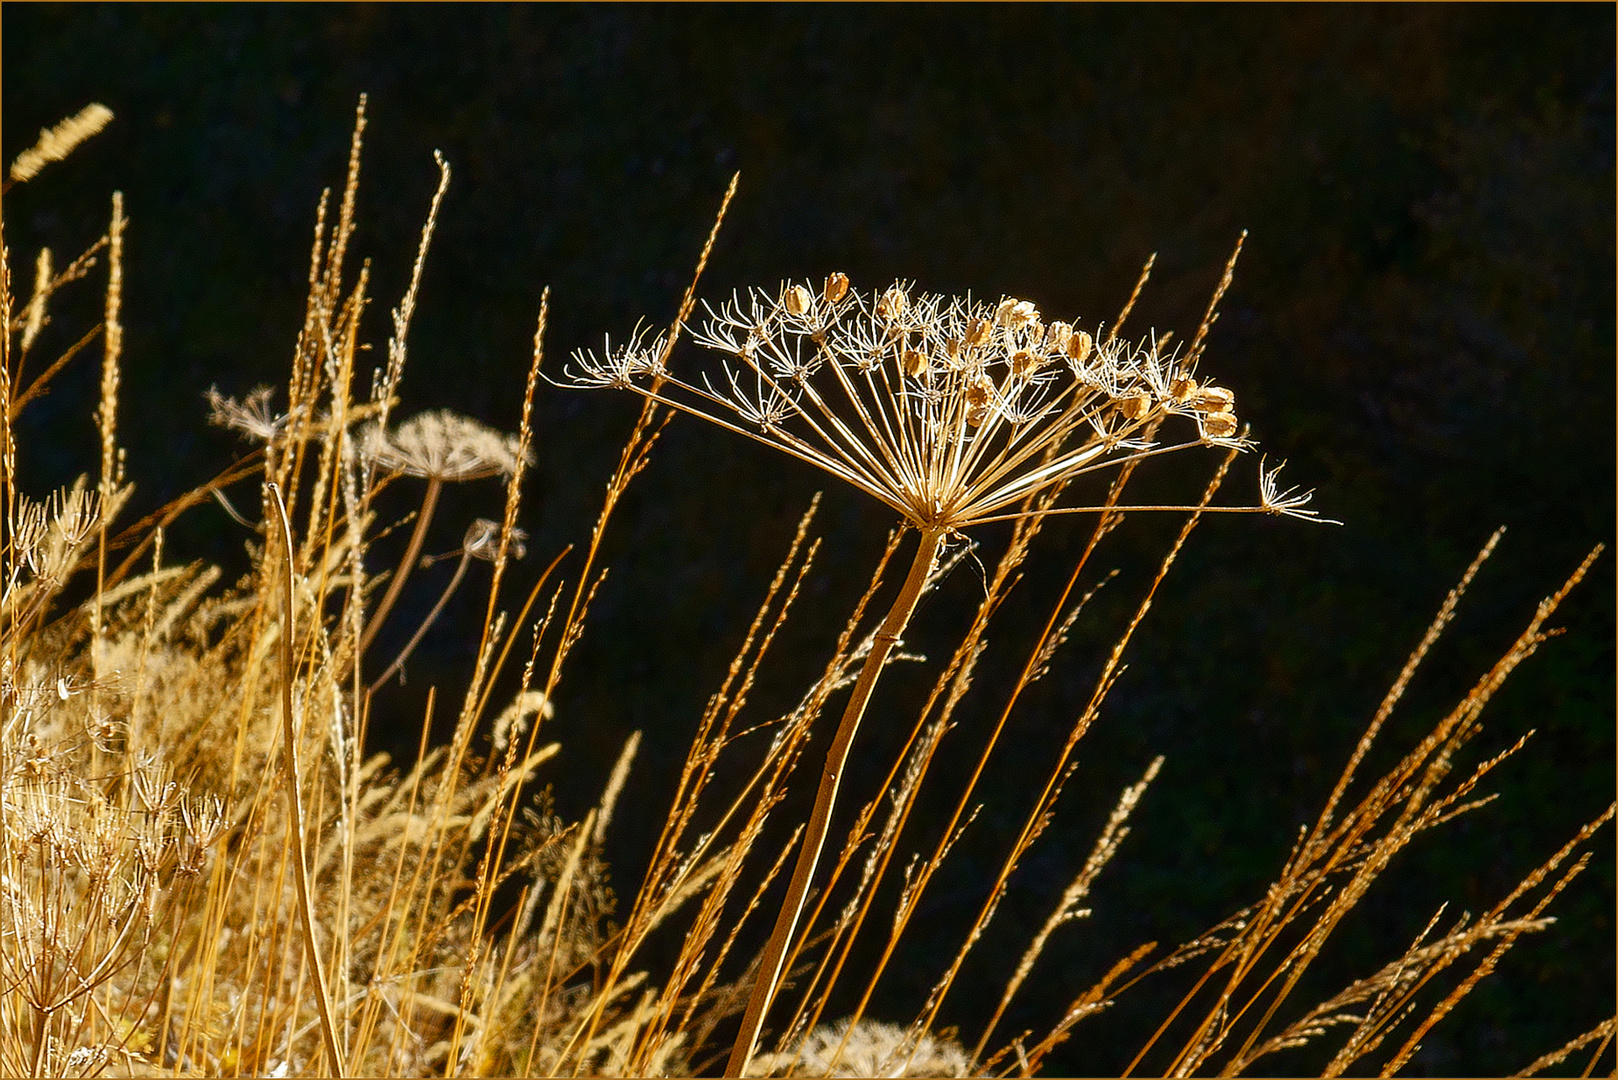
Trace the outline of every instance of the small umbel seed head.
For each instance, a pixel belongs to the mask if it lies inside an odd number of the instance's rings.
[[[1211,438],[1225,438],[1235,434],[1238,426],[1238,419],[1233,413],[1220,411],[1207,414],[1202,417],[1202,427],[1204,434]]]
[[[1076,364],[1082,364],[1088,359],[1093,347],[1093,340],[1090,334],[1081,330],[1072,333],[1068,340],[1065,351],[1068,357]]]
[[[826,278],[823,289],[823,297],[827,303],[834,304],[841,300],[847,293],[850,285],[849,278],[843,272],[834,272]]]
[[[812,298],[808,290],[802,285],[794,284],[785,290],[782,300],[782,304],[786,311],[795,316],[802,316],[811,308]]]
[[[1009,361],[1012,374],[1019,379],[1026,378],[1034,373],[1041,365],[1041,358],[1028,349],[1020,349],[1012,354]]]
[[[965,333],[965,345],[970,346],[979,346],[988,339],[992,329],[992,324],[986,319],[973,317],[968,321]]]
[[[923,351],[907,348],[901,351],[900,361],[904,373],[910,376],[920,378],[928,374],[929,370],[928,358]]]

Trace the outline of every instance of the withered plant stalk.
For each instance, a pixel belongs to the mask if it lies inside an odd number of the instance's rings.
[[[936,565],[939,549],[947,529],[923,528],[911,567],[903,586],[878,631],[855,684],[823,766],[816,799],[791,880],[770,939],[764,951],[744,1017],[724,1075],[728,1077],[741,1077],[755,1048],[762,1023],[778,987],[787,948],[799,920],[825,840],[842,775],[855,734],[887,658],[900,639],[916,607],[925,583]]]
[[[289,822],[307,957],[314,975],[316,996],[324,1045],[334,1076],[346,1076],[344,1061],[336,1040],[323,963],[315,938],[315,921],[305,853],[292,693],[293,661],[292,649],[295,621],[293,576],[296,558],[290,525],[278,486],[272,482],[266,486],[276,513],[284,547],[283,620],[280,645],[281,691],[284,766],[289,804]]]

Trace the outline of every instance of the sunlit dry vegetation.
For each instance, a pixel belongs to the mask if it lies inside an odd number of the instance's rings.
[[[1115,962],[1071,1001],[1041,991],[1042,952],[1086,916],[1165,760],[1140,761],[1136,784],[1095,798],[1113,809],[1019,955],[987,956],[977,947],[1031,850],[1048,842],[1084,736],[1099,719],[1162,580],[1208,514],[1239,511],[1323,522],[1261,462],[1250,506],[1220,496],[1251,441],[1233,395],[1200,369],[1234,254],[1189,342],[1121,336],[1146,272],[1111,323],[1048,319],[1032,301],[939,297],[902,281],[868,289],[838,273],[698,306],[701,281],[733,184],[671,325],[558,365],[545,357],[548,296],[542,296],[514,433],[449,413],[397,414],[410,326],[451,165],[442,159],[408,290],[396,303],[381,367],[369,369],[360,328],[370,269],[353,251],[365,115],[361,101],[344,185],[316,204],[304,319],[282,387],[198,389],[198,415],[236,431],[248,448],[207,484],[136,521],[119,441],[126,208],[115,193],[107,235],[67,262],[38,251],[30,289],[5,251],[0,671],[0,1074],[9,1075],[431,1075],[1034,1075],[1079,1024],[1107,1024],[1107,1007],[1137,984],[1178,968],[1188,991],[1134,1058],[1140,1074],[1233,1074],[1277,1068],[1396,1072],[1523,934],[1553,932],[1550,905],[1577,879],[1615,808],[1592,807],[1578,834],[1549,841],[1542,865],[1478,913],[1439,908],[1403,955],[1363,958],[1363,976],[1319,1000],[1296,991],[1351,910],[1416,837],[1488,802],[1488,779],[1528,742],[1477,762],[1466,749],[1499,685],[1554,633],[1555,610],[1601,552],[1598,546],[1534,612],[1502,658],[1377,776],[1371,747],[1500,535],[1463,572],[1263,896],[1231,898],[1229,917],[1185,943],[1119,942]],[[605,574],[603,539],[668,423],[685,412],[804,460],[894,510],[895,530],[815,679],[783,715],[764,715],[748,699],[809,574],[824,563],[812,499],[702,715],[669,719],[693,732],[669,805],[648,805],[633,783],[639,736],[626,742],[594,810],[564,821],[542,795],[570,731],[552,703]],[[595,521],[564,551],[526,551],[522,482],[535,454],[535,395],[584,387],[630,389],[643,397]],[[918,935],[920,901],[982,803],[1021,806],[1021,832],[977,891],[966,935],[934,942],[934,984],[910,1016],[870,1015],[899,944]],[[374,691],[396,674],[457,589],[487,590],[475,662],[458,697],[421,692],[419,750],[405,761],[366,750]],[[976,746],[954,730],[995,619],[1045,529],[1083,529],[1088,541]],[[14,420],[68,363],[90,363],[100,343],[99,471],[56,493],[24,490]],[[979,784],[1024,693],[1080,647],[1100,651],[1100,677],[1025,792]],[[1127,621],[1104,642],[1071,641],[1078,612],[1103,579],[1092,555],[1129,516],[1151,512],[1184,521]],[[891,665],[924,663],[902,648],[906,628],[949,574],[968,560],[984,572],[976,613],[917,701],[877,695]],[[250,529],[250,571],[237,580],[166,550],[165,533],[181,513],[226,512]],[[380,648],[436,523],[460,537],[455,574],[400,653]],[[838,790],[870,701],[906,737],[881,791]],[[643,879],[608,888],[603,850],[614,817],[631,805],[663,824]],[[35,353],[57,291],[104,287],[104,316],[59,357]],[[111,119],[96,105],[48,132],[12,166],[8,184],[33,183]],[[999,966],[1005,990],[971,1029],[942,1030],[939,1016],[966,964]],[[1522,1047],[1526,1072],[1610,1059],[1612,1021],[1554,1048]],[[1134,503],[1130,481],[1146,468],[1192,472],[1203,496],[1186,507]],[[912,818],[941,751],[972,763],[943,823]],[[462,524],[439,520],[444,484],[482,484],[492,515]],[[819,782],[813,815],[795,828],[772,821],[788,789]],[[409,530],[402,559],[383,566],[372,545],[390,529]],[[1014,1031],[1006,1017],[1027,1001],[1042,1003],[1043,1028]],[[404,521],[381,515],[378,496],[390,487],[416,506]],[[820,728],[836,730],[825,761],[801,759]],[[1008,523],[998,552],[973,535],[983,522]],[[720,357],[704,374],[687,350]]]

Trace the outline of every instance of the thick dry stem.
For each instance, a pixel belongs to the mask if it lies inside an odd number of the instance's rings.
[[[802,911],[829,827],[831,814],[852,741],[883,666],[913,614],[923,588],[934,567],[945,529],[923,529],[908,577],[878,631],[854,687],[824,765],[814,807],[792,877],[770,939],[761,958],[758,974],[724,1076],[741,1077],[754,1051],[765,1016],[777,990],[788,948]]]

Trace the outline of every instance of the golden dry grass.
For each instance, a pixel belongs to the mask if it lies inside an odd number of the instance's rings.
[[[786,286],[720,307],[694,340],[729,352],[719,382],[673,374],[712,236],[671,328],[583,366],[575,380],[640,389],[647,397],[579,552],[544,553],[518,574],[522,481],[531,456],[548,300],[542,300],[516,434],[450,415],[393,416],[419,284],[451,169],[445,161],[379,375],[365,396],[355,391],[368,270],[351,271],[364,116],[362,100],[341,198],[317,207],[304,322],[284,386],[236,399],[212,392],[213,414],[257,446],[204,486],[137,522],[120,523],[131,496],[118,447],[124,206],[115,194],[108,234],[61,270],[40,251],[29,300],[14,297],[9,250],[0,273],[3,546],[0,557],[0,1075],[667,1075],[730,1068],[756,1075],[1033,1075],[1071,1032],[1156,971],[1193,964],[1199,978],[1136,1058],[1137,1070],[1176,1075],[1245,1073],[1300,1044],[1330,1048],[1328,1072],[1395,1071],[1521,935],[1549,928],[1548,906],[1581,873],[1610,805],[1484,913],[1434,916],[1402,955],[1366,961],[1363,976],[1316,1003],[1293,993],[1348,914],[1413,838],[1485,803],[1484,781],[1524,744],[1474,765],[1463,758],[1481,712],[1508,675],[1554,633],[1548,621],[1600,547],[1539,607],[1501,660],[1380,777],[1359,768],[1498,536],[1467,570],[1369,723],[1334,788],[1265,893],[1189,943],[1130,943],[1093,987],[1051,1011],[1043,1032],[1000,1030],[1009,1009],[1039,985],[1042,952],[1096,893],[1164,759],[1145,762],[1022,954],[1006,960],[1004,992],[975,1031],[940,1034],[937,1017],[1028,854],[1049,833],[1081,741],[1103,711],[1135,632],[1246,442],[1227,393],[1194,377],[1215,304],[1178,362],[1158,339],[1131,350],[1111,331],[1090,335],[1012,298],[987,308],[894,288],[863,294],[845,279]],[[815,681],[784,716],[758,715],[748,697],[819,553],[812,502],[693,733],[670,805],[634,808],[663,822],[646,874],[615,911],[601,849],[636,762],[633,737],[584,821],[561,821],[533,792],[566,749],[541,735],[603,575],[602,538],[671,415],[670,404],[781,447],[892,506],[923,537],[896,596],[890,569],[904,536],[896,530]],[[1020,699],[1066,648],[1095,550],[1131,510],[1129,481],[1162,447],[1222,452],[1064,739],[1051,747],[1018,836],[982,889],[969,933],[937,945],[935,985],[906,1024],[865,1015],[900,942],[915,934],[920,901],[983,798],[979,782]],[[372,692],[401,661],[368,653],[418,560],[444,483],[504,481],[504,513],[467,527],[451,592],[475,559],[492,567],[475,668],[459,702],[423,695],[420,751],[411,762],[363,753]],[[821,868],[832,798],[784,844],[770,825],[812,732],[846,693],[839,741],[823,773],[837,772],[882,670],[910,658],[897,645],[912,612],[969,552],[957,533],[978,521],[1008,518],[1011,539],[986,565],[982,603],[920,703],[884,702],[885,721],[910,730],[880,794],[867,792]],[[975,676],[994,619],[1071,482],[1103,463],[1112,469],[1081,554],[980,746],[949,745],[973,765],[946,821],[918,848],[911,815]],[[97,336],[103,340],[98,477],[46,495],[19,490],[14,419]],[[232,584],[201,563],[168,562],[163,533],[178,515],[214,497],[255,530],[252,571]],[[104,319],[43,367],[33,352],[54,295],[106,269]],[[422,485],[407,552],[396,567],[375,566],[379,490]],[[10,172],[23,183],[107,121],[89,111],[49,132]],[[1529,1062],[1526,1075],[1611,1046],[1610,1021]],[[1265,470],[1258,511],[1308,516]],[[776,949],[750,959],[737,946],[774,917]],[[257,511],[236,511],[227,493],[257,483]],[[496,700],[496,677],[520,669],[521,689]],[[1162,425],[1189,424],[1183,443],[1157,443]],[[878,947],[869,967],[852,964],[856,939]],[[780,877],[797,850],[796,885],[782,901]],[[672,940],[674,960],[652,964],[650,944]],[[433,719],[454,717],[448,741],[429,740]]]

